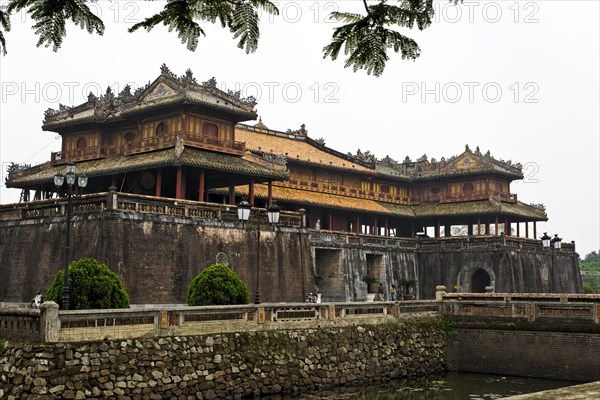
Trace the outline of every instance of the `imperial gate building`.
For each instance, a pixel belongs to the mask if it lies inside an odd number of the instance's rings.
[[[55,272],[61,268],[66,222],[64,197],[54,184],[54,177],[71,164],[88,177],[88,185],[73,198],[74,258],[95,257],[120,275],[134,303],[183,303],[188,283],[204,267],[215,261],[216,253],[225,253],[230,265],[254,291],[258,288],[266,301],[301,301],[309,291],[320,290],[325,300],[362,300],[368,288],[361,278],[374,275],[387,295],[388,288],[403,278],[416,279],[415,293],[421,298],[433,298],[435,285],[443,284],[455,291],[581,292],[581,286],[574,243],[563,243],[560,249],[543,248],[536,222],[549,219],[542,205],[524,203],[511,190],[511,182],[523,178],[521,165],[496,159],[491,154],[467,148],[460,154],[446,158],[396,161],[389,157],[378,159],[370,153],[342,154],[309,137],[304,125],[299,130],[282,132],[270,129],[263,123],[242,124],[257,119],[254,99],[220,91],[214,79],[198,84],[190,71],[179,78],[163,65],[159,78],[132,94],[128,87],[116,96],[109,90],[99,98],[92,95],[81,105],[46,111],[43,129],[62,136],[62,150],[52,154],[49,162],[30,168],[12,167],[5,185],[22,190],[20,203],[0,206],[2,248],[0,252],[0,301],[27,301],[37,288],[48,287]],[[283,210],[280,224],[274,227],[260,223],[265,209],[275,202]],[[237,220],[236,205],[245,198],[256,210],[246,225]]]

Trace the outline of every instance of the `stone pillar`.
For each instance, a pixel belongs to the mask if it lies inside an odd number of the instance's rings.
[[[446,293],[446,286],[441,285],[437,285],[439,286],[436,286],[436,294],[435,301],[440,302],[444,301],[443,300],[443,295],[447,294]]]
[[[254,206],[255,193],[255,189],[254,180],[252,180],[249,185],[249,200],[248,200],[251,205]]]
[[[301,221],[301,226],[302,228],[306,228],[307,224],[306,211],[304,208],[301,208],[297,211],[300,212],[302,214]]]
[[[58,312],[59,308],[58,304],[52,301],[48,301],[43,303],[40,307],[40,342],[45,343],[50,342],[54,342],[58,341],[58,334],[60,327],[60,322],[58,318]]]
[[[106,209],[110,211],[110,210],[114,210],[118,208],[117,201],[117,196],[116,189],[118,189],[114,186],[110,186],[109,189],[106,202]]]

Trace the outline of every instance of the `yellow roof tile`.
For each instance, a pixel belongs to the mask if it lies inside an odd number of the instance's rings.
[[[290,161],[299,161],[312,164],[357,171],[372,174],[376,172],[373,170],[318,148],[302,139],[302,137],[296,138],[282,137],[283,133],[277,135],[274,133],[262,133],[254,130],[250,131],[243,126],[237,125],[235,133],[235,137],[236,141],[245,142],[247,149],[265,153],[271,153],[284,156]]]

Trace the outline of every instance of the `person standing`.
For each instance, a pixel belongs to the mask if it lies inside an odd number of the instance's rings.
[[[390,295],[391,301],[396,301],[396,292],[397,292],[394,284],[392,284],[390,290]]]

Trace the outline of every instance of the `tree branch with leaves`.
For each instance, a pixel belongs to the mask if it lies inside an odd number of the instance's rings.
[[[399,32],[397,28],[410,30],[416,28],[423,30],[430,26],[434,15],[433,0],[363,0],[364,13],[332,12],[328,18],[342,24],[334,29],[330,43],[323,48],[323,58],[337,59],[342,51],[345,57],[345,67],[352,67],[355,72],[360,69],[377,76],[383,73],[391,51],[401,54],[402,59],[414,60],[419,57],[421,50],[416,41]],[[175,31],[188,50],[195,51],[202,36],[206,36],[203,24],[219,24],[230,31],[238,46],[248,54],[257,51],[260,35],[260,12],[279,16],[279,9],[270,0],[167,0],[163,10],[132,26],[128,32],[134,32],[142,28],[148,31],[161,24],[167,27],[170,32]],[[71,22],[92,34],[103,35],[105,27],[103,21],[92,13],[87,5],[91,0],[10,0],[6,12],[0,11],[0,49],[6,55],[6,44],[4,33],[10,31],[10,14],[25,10],[35,22],[32,28],[39,38],[36,46],[52,47],[54,52],[60,48],[66,35],[66,22]],[[460,0],[448,0],[456,4]]]

